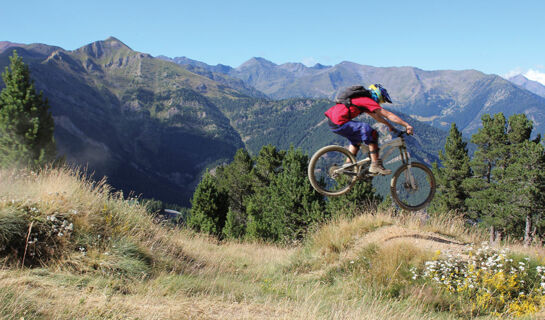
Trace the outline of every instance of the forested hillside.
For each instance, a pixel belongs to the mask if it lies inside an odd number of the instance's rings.
[[[240,134],[248,149],[255,154],[263,145],[271,144],[283,149],[287,149],[292,145],[297,148],[301,148],[310,155],[323,146],[330,144],[348,145],[346,139],[331,132],[325,120],[324,112],[333,105],[332,101],[325,99],[314,99],[295,98],[286,100],[244,99],[235,100],[227,99],[218,100],[217,104],[231,120],[233,126]],[[397,112],[400,117],[407,119],[415,128],[415,135],[407,139],[411,153],[420,160],[429,164],[437,160],[437,154],[445,140],[446,132],[432,127],[413,119],[407,115]],[[375,120],[362,114],[357,120],[365,121],[378,128],[381,132],[381,139],[386,140],[391,138],[387,128],[376,124]]]

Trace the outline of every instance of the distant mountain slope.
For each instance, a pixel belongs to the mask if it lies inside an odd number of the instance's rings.
[[[542,97],[545,97],[545,86],[539,82],[527,79],[526,77],[520,74],[519,75],[509,78],[508,80],[517,85],[521,87]]]
[[[202,62],[184,57],[171,58],[164,56],[159,56],[156,58],[168,61],[173,62],[194,73],[201,75],[235,89],[242,93],[242,94],[257,98],[267,98],[267,95],[242,81],[241,79],[229,76],[229,75],[233,68],[228,66],[219,64],[215,66],[212,66]]]
[[[256,99],[254,94],[252,97],[231,99],[227,98],[213,98],[214,102],[231,121],[231,125],[237,130],[248,149],[256,154],[263,145],[271,144],[285,150],[291,146],[298,147],[311,154],[325,145],[335,143],[343,145],[347,143],[343,138],[331,133],[324,119],[323,112],[333,104],[331,100],[325,99],[290,98],[277,100],[263,99]],[[199,70],[199,74],[212,73],[216,76],[210,78],[216,79],[219,72],[233,76],[240,76],[241,70],[250,69],[256,64],[269,68],[280,80],[284,77],[304,77],[321,70],[326,70],[331,67],[319,65],[309,68],[299,63],[288,63],[277,66],[273,63],[261,58],[253,58],[236,69],[223,65],[211,66],[202,62],[184,57],[171,58],[161,57],[165,60],[172,61],[184,66],[189,70]],[[446,131],[439,130],[416,120],[411,120],[419,133],[415,137],[408,137],[408,143],[416,157],[429,164],[438,160],[437,154],[444,144],[446,137]],[[241,79],[253,84],[251,76]],[[363,120],[375,124],[374,120],[363,117]],[[397,112],[408,119],[410,116]],[[257,71],[256,76],[267,76],[261,74]]]
[[[232,69],[226,68],[222,69],[229,75],[241,79],[247,84],[254,87],[273,98],[280,99],[297,97],[324,98],[332,99],[341,88],[355,84],[381,83],[388,88],[395,103],[390,106],[393,110],[406,113],[420,120],[447,131],[452,122],[456,123],[466,136],[476,132],[481,124],[481,116],[486,113],[493,114],[503,111],[507,116],[517,113],[524,113],[533,120],[536,131],[545,132],[545,98],[531,93],[496,75],[488,75],[475,70],[453,71],[449,70],[435,71],[426,71],[411,67],[397,67],[381,68],[362,65],[350,62],[343,62],[334,66],[321,66],[307,67],[301,64],[288,63],[277,65],[262,58],[253,58],[236,68]]]
[[[113,186],[163,200],[187,205],[196,183],[205,167],[215,162],[228,161],[243,144],[238,134],[230,125],[229,121],[209,98],[216,97],[232,97],[242,96],[240,92],[204,77],[188,71],[173,63],[153,58],[149,55],[133,51],[114,37],[96,42],[73,51],[67,51],[57,47],[42,45],[5,46],[0,53],[0,69],[8,65],[12,49],[17,49],[18,53],[29,66],[37,87],[49,99],[56,125],[55,135],[60,153],[66,155],[69,161],[87,167],[98,176],[107,175]]]
[[[331,132],[325,120],[324,112],[334,103],[327,99],[318,99],[296,98],[280,100],[250,99],[229,100],[223,99],[215,102],[231,120],[233,126],[238,131],[249,150],[256,154],[263,145],[271,144],[283,149],[287,149],[292,145],[297,148],[301,148],[310,155],[320,148],[329,144],[347,145],[346,139]],[[407,138],[410,151],[416,158],[431,165],[434,161],[438,161],[438,152],[443,148],[448,132],[433,127],[414,119],[410,120],[408,115],[397,113],[413,124],[416,134]],[[391,138],[386,128],[382,126],[378,126],[375,120],[367,116],[361,116],[356,119],[367,122],[381,130],[381,136],[385,139]]]

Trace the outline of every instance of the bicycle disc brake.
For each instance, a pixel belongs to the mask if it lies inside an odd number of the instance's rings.
[[[329,168],[328,172],[329,176],[333,179],[337,179],[339,176],[338,170],[340,167],[338,165],[334,164]]]

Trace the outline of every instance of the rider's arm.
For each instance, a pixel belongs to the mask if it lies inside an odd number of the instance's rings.
[[[380,117],[387,119],[397,124],[401,125],[405,127],[408,134],[412,134],[413,132],[413,127],[393,113],[389,111],[382,108],[375,110],[373,113]],[[377,121],[382,122],[376,118],[372,115]]]
[[[380,115],[375,112],[370,112],[372,113],[367,113],[372,117],[376,120],[376,121],[384,124],[388,127],[391,132],[392,130],[393,132],[394,128],[384,117]]]

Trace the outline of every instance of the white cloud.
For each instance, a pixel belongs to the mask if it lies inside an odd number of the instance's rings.
[[[525,73],[523,74],[526,78],[531,80],[536,81],[544,85],[545,85],[545,73],[543,72],[537,71],[539,70],[530,69]]]
[[[306,66],[309,67],[315,66],[314,65],[319,62],[313,57],[304,57],[301,62]]]
[[[503,78],[508,79],[514,76],[521,74],[523,74],[523,72],[522,68],[518,67],[510,71],[503,75],[502,76]]]
[[[528,69],[525,72],[522,68],[518,67],[502,75],[503,78],[508,79],[519,74],[524,76],[525,77],[530,80],[536,81],[544,85],[545,85],[545,68],[543,65],[539,65],[532,69]]]

